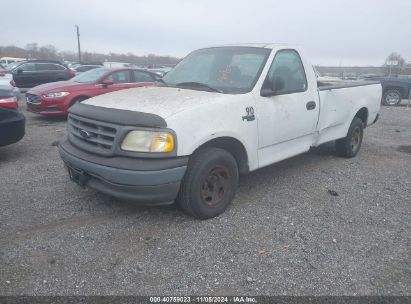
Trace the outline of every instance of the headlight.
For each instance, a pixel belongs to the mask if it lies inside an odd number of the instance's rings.
[[[141,152],[158,152],[163,153],[172,152],[174,149],[174,138],[172,134],[168,132],[162,132],[139,130],[135,130],[128,133],[124,139],[121,145],[121,149],[126,151]]]
[[[44,95],[45,98],[53,98],[64,97],[70,94],[69,92],[56,92],[52,93],[49,93]]]

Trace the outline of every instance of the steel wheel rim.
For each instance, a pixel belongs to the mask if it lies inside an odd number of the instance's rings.
[[[386,103],[392,105],[396,104],[400,101],[400,97],[398,93],[391,92],[386,95]]]
[[[351,141],[351,145],[352,151],[356,151],[358,148],[361,142],[361,130],[358,126],[354,128],[352,135]]]
[[[208,206],[213,207],[218,206],[221,202],[226,196],[230,189],[229,177],[230,177],[229,171],[226,167],[222,166],[215,166],[210,170],[201,187],[201,198],[204,203]]]

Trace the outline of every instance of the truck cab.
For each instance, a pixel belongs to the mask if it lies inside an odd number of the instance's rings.
[[[239,174],[243,174],[305,152],[322,143],[336,140],[337,153],[346,157],[354,157],[360,149],[365,128],[375,122],[378,117],[381,97],[381,85],[377,83],[336,83],[318,85],[314,70],[300,48],[295,46],[274,44],[256,44],[212,47],[193,51],[185,58],[154,87],[137,90],[133,89],[102,95],[88,100],[72,107],[68,119],[68,139],[60,144],[60,154],[68,169],[72,180],[83,186],[87,186],[113,196],[146,204],[167,204],[176,201],[184,211],[198,218],[210,218],[222,213],[233,199],[238,183]]]

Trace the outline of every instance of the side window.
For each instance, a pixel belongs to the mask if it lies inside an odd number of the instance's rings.
[[[51,64],[41,63],[37,64],[36,65],[36,70],[39,71],[50,71],[51,69]]]
[[[156,80],[149,74],[144,72],[138,71],[133,71],[134,78],[134,82],[152,82]]]
[[[24,72],[32,72],[36,70],[35,68],[35,64],[31,63],[24,63],[26,64],[22,64],[17,67],[17,70],[22,70]]]
[[[118,71],[120,72],[115,72],[111,74],[111,75],[107,77],[108,80],[112,80],[115,83],[129,83],[131,82],[130,75],[129,71]]]
[[[306,91],[307,87],[307,82],[305,73],[303,65],[300,57],[298,53],[294,50],[283,50],[278,52],[277,52],[268,73],[267,80],[271,84],[275,76],[276,77],[282,79],[284,83],[284,87],[278,90],[277,93],[282,94],[291,93],[302,92]]]
[[[37,66],[36,67],[37,71],[57,71],[64,70],[65,68],[59,65],[51,63],[39,63],[35,65]]]

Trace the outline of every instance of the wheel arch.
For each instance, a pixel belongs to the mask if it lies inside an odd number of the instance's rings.
[[[363,122],[364,126],[364,128],[366,127],[368,122],[369,112],[367,108],[365,107],[363,107],[359,109],[354,116],[353,119],[356,117],[360,118]]]
[[[404,88],[400,86],[390,85],[386,85],[388,86],[384,86],[383,91],[383,98],[385,94],[385,93],[390,90],[398,90],[400,93],[402,98],[406,98],[404,97],[405,95],[405,88]]]
[[[227,136],[223,136],[219,137],[213,138],[205,142],[197,147],[193,153],[195,153],[201,149],[210,147],[223,149],[230,153],[235,158],[240,173],[243,174],[247,173],[250,171],[247,151],[244,145],[237,139],[233,137]]]

